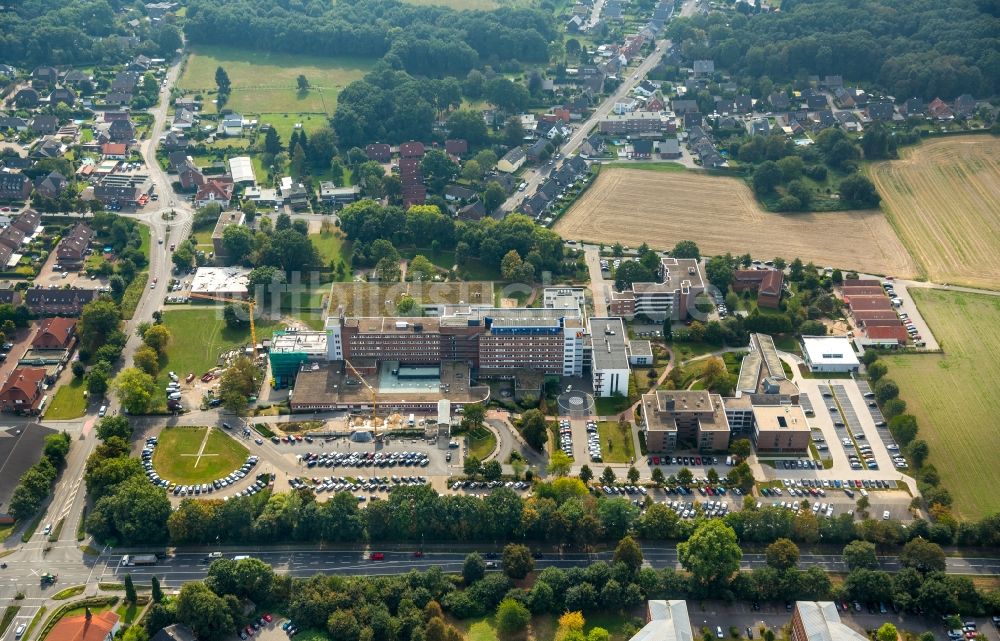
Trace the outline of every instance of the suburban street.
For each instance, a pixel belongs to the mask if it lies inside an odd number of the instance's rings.
[[[617,102],[621,102],[640,81],[644,79],[646,74],[658,64],[670,44],[667,40],[656,41],[656,50],[648,55],[636,69],[629,71],[629,75],[623,79],[617,90],[600,103],[588,119],[578,124],[570,138],[556,150],[566,158],[574,154],[601,120],[609,115]],[[503,203],[502,208],[505,212],[513,211],[520,202],[530,197],[546,178],[551,166],[544,165],[526,170],[520,177],[527,185],[523,191],[516,192]],[[694,2],[687,2],[685,6],[694,4]]]

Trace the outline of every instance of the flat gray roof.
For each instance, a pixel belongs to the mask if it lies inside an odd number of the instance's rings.
[[[602,370],[615,369],[628,369],[627,335],[622,320],[618,318],[593,318],[589,319],[593,354],[593,368]]]

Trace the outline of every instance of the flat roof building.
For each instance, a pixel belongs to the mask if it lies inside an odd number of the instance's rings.
[[[271,366],[271,374],[275,381],[275,385],[280,388],[290,384],[301,366],[308,362],[324,362],[328,360],[328,337],[326,331],[285,331],[274,333],[269,350],[269,359]]]
[[[643,395],[641,401],[643,419],[647,432],[647,445],[650,452],[671,452],[681,447],[681,443],[702,451],[723,451],[729,446],[730,428],[721,396],[702,390],[658,390]]]
[[[754,442],[758,452],[790,452],[801,453],[807,451],[811,435],[811,431],[801,406],[795,405],[753,405],[752,410],[754,418]]]
[[[224,242],[224,233],[226,228],[231,225],[243,225],[245,221],[245,216],[242,211],[230,210],[226,210],[221,212],[216,225],[211,236],[215,258],[218,263],[223,264],[229,261],[228,251]]]
[[[858,371],[860,364],[849,339],[845,336],[802,336],[803,357],[811,372],[830,372],[841,373]]]
[[[248,156],[237,156],[229,159],[228,164],[233,181],[238,184],[243,183],[252,185],[256,183],[255,176],[253,169],[251,158]]]
[[[205,294],[229,298],[238,298],[242,299],[248,297],[248,281],[250,270],[242,267],[202,267],[197,269],[191,284],[191,294]]]
[[[655,283],[641,282],[633,283],[629,289],[621,292],[612,291],[609,303],[610,314],[630,320],[641,314],[655,321],[661,321],[667,318],[674,320],[684,320],[688,314],[688,309],[693,308],[695,297],[705,290],[706,281],[699,261],[694,259],[677,259],[670,257],[662,257],[659,269],[659,282]]]
[[[593,394],[598,397],[628,396],[629,372],[628,337],[621,318],[590,318],[589,323],[592,354],[591,369]]]

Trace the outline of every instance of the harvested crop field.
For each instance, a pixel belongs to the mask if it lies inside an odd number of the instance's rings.
[[[995,289],[1000,288],[1000,146],[1000,140],[991,136],[960,136],[930,141],[904,151],[902,159],[872,164],[869,173],[881,196],[890,221],[926,276],[932,281]]]
[[[877,210],[787,214],[771,213],[762,209],[747,186],[735,179],[692,172],[656,172],[622,169],[603,170],[596,182],[556,224],[555,229],[563,238],[611,244],[616,241],[634,247],[646,242],[655,248],[669,249],[679,240],[692,240],[698,244],[703,254],[748,253],[762,259],[780,256],[790,260],[795,257],[821,265],[862,270],[873,273],[912,276],[915,272],[914,263],[881,212]]]

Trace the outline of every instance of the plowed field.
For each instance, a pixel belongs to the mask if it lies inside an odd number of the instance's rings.
[[[822,265],[904,277],[916,275],[914,263],[882,213],[878,210],[785,214],[767,212],[760,207],[748,187],[738,180],[690,172],[673,173],[623,169],[605,169],[587,192],[556,224],[555,229],[563,238],[609,244],[620,242],[633,248],[646,241],[654,248],[669,249],[679,240],[694,240],[704,254],[751,253],[755,258],[768,259],[778,256],[791,260],[796,257]]]
[[[930,141],[903,152],[903,159],[872,164],[869,173],[883,199],[883,205],[892,224],[926,276],[932,281],[995,289],[1000,288],[1000,139],[988,136],[962,136]]]

